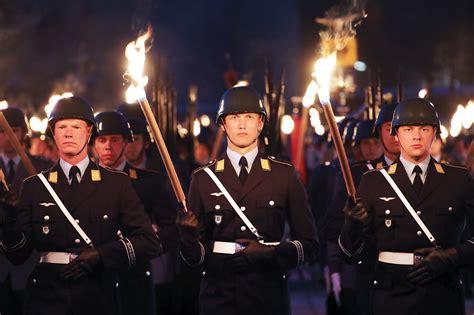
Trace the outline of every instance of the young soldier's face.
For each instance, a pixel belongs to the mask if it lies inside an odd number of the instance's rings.
[[[0,129],[0,150],[5,153],[8,154],[15,154],[15,150],[11,144],[10,140],[6,132],[2,129]],[[20,127],[12,127],[12,130],[19,141],[21,144],[25,135],[23,131]]]
[[[82,149],[86,146],[91,134],[92,127],[87,124],[86,121],[79,119],[62,119],[55,123],[54,128],[54,139],[59,152],[61,156],[74,156],[80,153]]]
[[[100,165],[112,168],[115,168],[124,161],[123,154],[124,149],[127,143],[122,135],[117,134],[115,135],[106,135],[97,137],[94,142],[94,148],[96,152],[99,159]]]
[[[391,122],[386,122],[381,125],[379,133],[380,135],[381,141],[382,141],[384,145],[386,150],[390,153],[395,155],[399,155],[400,153],[400,145],[395,136],[392,136],[390,132],[391,132]]]
[[[402,126],[397,129],[396,137],[400,144],[401,151],[401,155],[408,160],[415,162],[421,161],[428,157],[430,153],[431,146],[435,138],[435,129],[433,126],[425,125],[419,125],[417,126]]]
[[[127,160],[128,161],[133,164],[140,164],[143,159],[145,155],[147,149],[149,145],[149,143],[144,137],[144,135],[140,134],[134,134],[133,139],[134,137],[134,141],[129,143],[126,145],[124,153]]]
[[[241,113],[239,114],[229,114],[224,117],[224,126],[229,142],[228,144],[230,148],[238,151],[249,148],[253,149],[253,147],[257,145],[257,139],[263,127],[263,121],[261,115],[256,113]]]
[[[383,151],[382,146],[380,142],[377,138],[367,138],[369,139],[364,139],[360,141],[359,146],[360,153],[363,159],[366,160],[374,160],[381,156]]]

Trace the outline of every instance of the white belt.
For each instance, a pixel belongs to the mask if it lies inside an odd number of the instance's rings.
[[[402,265],[414,265],[415,263],[415,259],[418,259],[419,257],[414,255],[414,253],[398,252],[388,252],[382,251],[384,252],[379,252],[378,259],[378,261],[385,263],[391,264]]]
[[[241,244],[233,242],[232,242],[215,241],[213,247],[213,253],[224,254],[234,254],[246,248],[245,247],[245,246]],[[279,242],[265,242],[261,244],[268,245],[278,245],[281,243]]]
[[[39,262],[41,263],[60,264],[68,264],[78,256],[78,255],[74,253],[64,252],[41,252],[40,254],[40,258]]]

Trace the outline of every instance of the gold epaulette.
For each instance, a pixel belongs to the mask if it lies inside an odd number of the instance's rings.
[[[273,162],[274,162],[288,166],[294,166],[289,162],[276,159],[276,157],[272,156],[268,156],[268,159]]]
[[[202,170],[207,167],[214,165],[217,161],[216,159],[214,160],[209,161],[206,165],[201,166],[197,168],[193,171],[193,174],[198,172]]]
[[[138,179],[138,175],[136,170],[135,169],[131,169],[131,168],[127,171],[129,171],[129,177],[132,179]]]
[[[387,173],[391,175],[395,174],[396,173],[397,165],[396,163],[392,164],[388,167]]]

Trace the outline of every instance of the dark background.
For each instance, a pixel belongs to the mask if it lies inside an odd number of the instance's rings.
[[[198,112],[213,111],[226,86],[222,75],[229,69],[229,59],[241,78],[249,79],[256,88],[263,92],[264,59],[269,60],[276,81],[283,66],[287,69],[287,99],[294,95],[302,95],[310,79],[311,66],[317,57],[315,53],[319,39],[318,32],[321,28],[314,21],[314,17],[322,17],[326,11],[340,1],[290,0],[237,0],[168,1],[162,0],[77,0],[73,1],[53,0],[0,0],[0,99],[6,99],[11,104],[43,114],[42,109],[52,94],[70,91],[89,100],[97,110],[111,109],[123,101],[125,89],[121,77],[127,65],[124,54],[125,47],[150,21],[155,31],[153,47],[147,56],[147,72],[152,75],[152,63],[158,54],[161,58],[161,71],[168,81],[176,87],[178,95],[178,112],[185,111],[188,86],[195,83],[199,90]],[[357,29],[359,59],[367,63],[370,69],[380,69],[385,90],[394,90],[401,70],[407,96],[414,96],[422,86],[428,86],[433,100],[444,116],[454,112],[457,102],[466,101],[473,91],[474,47],[474,2],[467,0],[437,1],[374,1],[364,3],[368,16]],[[367,82],[367,72],[356,74],[356,84],[359,92]],[[351,106],[355,106],[359,100],[354,100]]]

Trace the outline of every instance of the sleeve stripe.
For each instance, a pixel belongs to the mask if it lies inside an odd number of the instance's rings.
[[[299,266],[303,264],[304,262],[304,248],[300,241],[296,240],[292,241],[289,242],[296,246],[297,253],[297,266]]]
[[[119,240],[124,244],[127,255],[127,256],[129,263],[129,267],[134,267],[132,266],[136,265],[136,257],[134,249],[132,244],[128,238],[124,238]]]
[[[22,232],[22,237],[20,241],[16,244],[12,246],[9,247],[5,246],[1,241],[0,243],[1,247],[7,252],[8,252],[20,249],[21,248],[26,244],[26,239],[24,234]]]
[[[341,239],[339,234],[338,241],[339,248],[344,252],[344,254],[350,258],[359,254],[362,252],[364,245],[363,241],[362,243],[356,252],[355,252],[353,256],[342,244]]]

